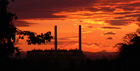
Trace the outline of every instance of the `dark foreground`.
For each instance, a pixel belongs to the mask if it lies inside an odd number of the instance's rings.
[[[41,59],[37,60],[23,59],[18,59],[16,60],[1,61],[0,64],[0,68],[5,70],[2,71],[8,71],[6,70],[15,71],[39,71],[43,70],[48,71],[139,71],[140,66],[139,62],[134,61],[133,63],[133,61],[129,62],[126,60],[115,59],[111,60],[104,59],[92,60],[88,59],[85,61],[69,60],[53,60]]]

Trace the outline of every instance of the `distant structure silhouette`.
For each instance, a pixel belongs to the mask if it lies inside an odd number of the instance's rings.
[[[55,26],[55,50],[57,50],[57,26]]]
[[[79,49],[81,52],[81,25],[79,25]]]
[[[70,59],[79,60],[85,60],[86,58],[86,57],[83,53],[82,49],[81,48],[81,25],[79,25],[79,49],[74,49],[76,50],[72,49],[74,50],[58,50],[57,47],[57,26],[55,26],[55,44],[54,42],[55,49],[54,50],[50,49],[52,50],[43,50],[45,51],[41,50],[37,50],[27,51],[27,57],[30,59],[49,59],[53,60],[51,59],[65,60],[72,60]]]

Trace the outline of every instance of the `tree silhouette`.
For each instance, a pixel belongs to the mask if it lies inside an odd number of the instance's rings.
[[[16,14],[9,12],[7,10],[9,2],[8,0],[0,0],[0,60],[2,60],[9,59],[9,55],[11,55],[16,52],[17,57],[19,54],[20,56],[20,53],[19,48],[14,46],[16,41],[17,42],[18,42],[17,39],[24,39],[24,36],[28,36],[27,42],[29,43],[27,44],[39,44],[47,42],[50,42],[53,37],[51,36],[51,32],[48,32],[44,34],[42,33],[41,35],[37,35],[33,32],[27,31],[22,31],[15,27],[12,21],[13,19],[17,19],[17,18]],[[17,35],[19,35],[19,38],[14,37]],[[15,0],[11,0],[13,1]]]
[[[139,56],[140,51],[140,29],[137,29],[137,31],[133,33],[126,34],[126,35],[123,39],[124,42],[123,43],[119,43],[117,44],[119,48],[119,56],[118,56],[120,59],[127,60],[130,62],[133,61],[139,61],[140,57],[139,59],[140,55]]]

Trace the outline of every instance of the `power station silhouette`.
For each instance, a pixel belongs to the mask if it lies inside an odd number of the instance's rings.
[[[81,46],[82,48],[81,43],[81,25],[79,25],[79,49],[71,50],[58,50],[57,47],[57,26],[55,26],[55,43],[54,44],[55,50],[43,50],[45,51],[41,50],[37,50],[27,51],[27,58],[32,59],[62,59],[62,60],[66,59],[64,60],[69,59],[84,60],[86,59],[86,56],[84,55]]]

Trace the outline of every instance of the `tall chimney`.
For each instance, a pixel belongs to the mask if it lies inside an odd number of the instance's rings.
[[[57,50],[57,26],[55,26],[55,50]]]
[[[79,49],[81,52],[81,25],[79,25]]]

